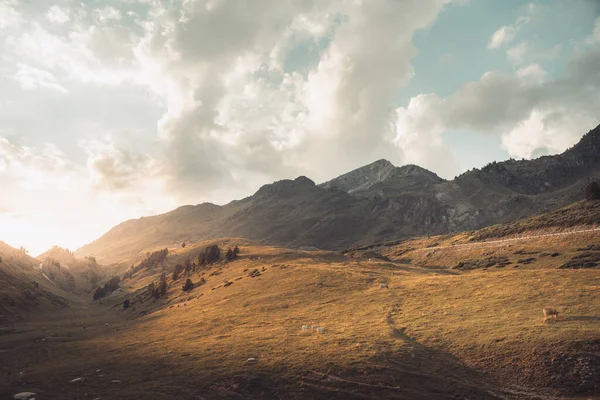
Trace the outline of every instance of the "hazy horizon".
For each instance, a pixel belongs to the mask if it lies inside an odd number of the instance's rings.
[[[0,240],[37,256],[55,244],[73,250],[95,239],[124,220],[162,213],[183,205],[207,202],[222,204],[251,195],[263,184],[304,175],[319,183],[384,157],[395,165],[416,164],[449,180],[469,169],[509,158],[526,159],[562,152],[600,123],[600,78],[600,3],[593,0],[512,1],[454,0],[357,2],[269,1],[239,3],[215,1],[105,0],[93,3],[42,1],[28,4],[9,0],[0,6],[0,176],[5,195],[0,198]]]

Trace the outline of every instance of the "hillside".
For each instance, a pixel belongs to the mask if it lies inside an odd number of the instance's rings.
[[[177,398],[318,399],[556,399],[595,398],[600,392],[596,378],[600,372],[598,337],[600,330],[598,267],[560,268],[583,254],[600,252],[597,246],[599,235],[587,222],[569,228],[569,235],[524,239],[507,243],[471,241],[482,231],[407,240],[400,244],[350,252],[303,251],[265,246],[245,239],[227,238],[170,247],[166,257],[155,263],[146,263],[121,282],[120,289],[84,308],[22,325],[23,333],[7,338],[17,351],[0,352],[0,364],[5,371],[21,370],[28,364],[26,379],[0,373],[0,397],[23,391],[42,393],[47,397],[74,397],[85,392],[91,398],[129,399],[134,398],[172,399]],[[222,252],[237,245],[241,250],[239,259],[198,266],[198,256],[211,244],[217,244]],[[148,284],[157,283],[163,271],[167,278],[165,296],[150,297]],[[549,305],[560,309],[560,319],[544,323],[541,309]],[[567,209],[573,217],[597,208],[582,202]],[[56,341],[34,342],[37,327],[43,326]],[[177,264],[185,265],[188,258],[193,266],[174,280],[172,273]],[[196,286],[188,293],[181,289],[188,277]],[[536,227],[530,233],[542,235],[547,227]],[[520,222],[518,226],[535,225],[535,218]],[[130,300],[129,308],[123,309],[123,300]]]
[[[28,315],[42,311],[50,311],[59,309],[67,305],[66,293],[61,290],[45,276],[39,266],[39,262],[22,251],[13,248],[0,241],[0,325],[7,322],[22,320]]]
[[[85,293],[89,293],[96,287],[98,283],[105,279],[110,271],[106,268],[98,264],[96,260],[92,257],[88,259],[79,259],[69,250],[54,246],[53,248],[38,256],[37,258],[40,262],[39,267],[42,271],[55,286],[65,291],[81,294]]]
[[[432,235],[472,230],[553,210],[582,199],[585,182],[600,177],[600,126],[585,135],[577,145],[560,155],[543,157],[533,160],[495,162],[479,170],[470,171],[451,181],[446,181],[418,166],[395,167],[383,159],[318,186],[306,177],[276,182],[262,187],[252,196],[221,206],[206,203],[195,206],[184,206],[166,214],[127,221],[117,226],[97,240],[76,251],[78,257],[93,255],[101,262],[112,263],[124,259],[140,257],[143,250],[187,241],[192,242],[218,237],[243,237],[269,244],[298,247],[307,246],[337,250],[363,244],[374,243],[424,234]]]

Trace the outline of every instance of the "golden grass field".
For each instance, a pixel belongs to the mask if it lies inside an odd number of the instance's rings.
[[[100,301],[81,300],[53,315],[39,315],[10,327],[18,332],[0,334],[0,399],[22,391],[36,391],[38,399],[443,399],[588,399],[600,396],[600,277],[597,269],[561,269],[557,268],[589,244],[598,244],[599,232],[484,246],[434,249],[426,246],[468,241],[465,236],[411,240],[392,247],[374,249],[390,258],[381,260],[359,251],[344,254],[322,251],[309,252],[263,246],[240,238],[190,244],[185,249],[172,248],[164,266],[140,273],[121,284],[123,289]],[[177,262],[196,257],[205,246],[214,242],[223,249],[238,244],[241,258],[229,263],[222,262],[192,273],[194,283],[205,277],[206,283],[185,294],[181,289],[185,276],[173,283],[169,273]],[[503,256],[513,263],[505,266],[462,270],[453,268],[459,261]],[[155,301],[147,298],[145,287],[165,269],[169,274],[168,295]],[[542,307],[555,305],[561,313],[559,320],[543,323]],[[518,265],[518,258],[536,258],[530,264]],[[133,302],[126,311],[121,304],[125,297]],[[248,276],[255,268],[261,273],[255,278]],[[323,327],[323,333],[317,332],[312,326]],[[81,376],[83,381],[69,382]],[[543,255],[560,252],[558,256]]]

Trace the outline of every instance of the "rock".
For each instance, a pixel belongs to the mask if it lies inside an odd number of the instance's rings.
[[[13,398],[15,399],[13,400],[34,400],[31,398],[37,394],[33,392],[20,392],[22,393],[15,394]]]
[[[384,283],[380,283],[379,286],[380,289],[386,289],[390,287],[388,285]]]
[[[256,358],[248,358],[247,361],[247,363],[255,363],[257,362]]]
[[[115,383],[121,383],[121,380],[113,380],[110,382]]]
[[[96,372],[97,373],[101,372],[101,369],[97,369]]]
[[[73,379],[69,382],[71,383],[84,381],[86,379],[82,377],[78,377],[78,378]]]

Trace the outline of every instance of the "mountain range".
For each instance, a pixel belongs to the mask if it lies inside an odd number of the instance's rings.
[[[111,263],[126,259],[139,257],[141,253],[156,247],[223,237],[243,237],[269,244],[301,248],[305,246],[336,250],[419,235],[432,235],[474,230],[494,224],[508,222],[559,208],[583,198],[583,186],[590,180],[600,176],[600,125],[583,136],[579,143],[561,154],[529,160],[511,160],[491,163],[482,168],[468,171],[452,180],[444,180],[432,172],[415,165],[395,166],[387,160],[379,160],[318,185],[304,175],[293,180],[282,180],[263,186],[251,196],[222,206],[209,203],[184,206],[164,214],[123,222],[95,241],[77,250],[75,254],[80,257],[94,255],[101,263]]]

